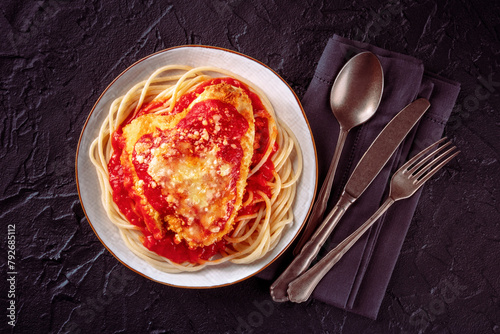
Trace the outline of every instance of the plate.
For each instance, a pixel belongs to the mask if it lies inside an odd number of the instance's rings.
[[[265,268],[284,252],[294,240],[304,224],[312,205],[317,185],[317,158],[312,133],[299,100],[287,83],[267,66],[254,59],[233,51],[208,46],[181,46],[158,52],[136,62],[119,75],[104,91],[98,99],[86,121],[79,140],[76,157],[76,175],[79,197],[89,224],[105,247],[122,263],[134,271],[154,281],[179,287],[202,288],[218,287],[236,283],[254,275]],[[200,271],[173,274],[159,271],[132,253],[125,245],[116,227],[110,221],[101,203],[101,192],[96,171],[88,156],[89,148],[106,116],[112,101],[125,93],[136,83],[147,78],[157,69],[168,64],[182,64],[194,67],[203,66],[213,66],[228,70],[247,79],[264,91],[272,104],[278,117],[289,126],[297,138],[301,148],[303,157],[303,170],[298,184],[296,197],[293,205],[294,221],[283,233],[280,241],[275,248],[258,261],[243,265],[228,263],[207,267]]]

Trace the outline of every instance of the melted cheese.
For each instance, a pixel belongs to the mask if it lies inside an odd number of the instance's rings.
[[[155,183],[159,185],[162,189],[162,193],[166,196],[167,201],[175,205],[177,214],[188,218],[188,226],[190,217],[199,219],[202,227],[209,230],[215,228],[214,224],[217,218],[228,216],[227,207],[221,203],[223,198],[227,200],[234,199],[229,193],[225,194],[224,189],[229,187],[229,179],[222,177],[220,170],[222,165],[226,170],[233,167],[219,159],[215,155],[216,148],[215,148],[199,157],[190,157],[183,159],[176,157],[172,159],[166,158],[161,151],[156,153],[148,167],[148,172],[152,177]],[[180,195],[186,200],[181,200],[181,196],[174,196],[175,192]]]

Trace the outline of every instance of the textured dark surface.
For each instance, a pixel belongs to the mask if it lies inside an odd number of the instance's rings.
[[[306,1],[302,2],[237,0],[201,2],[119,1],[85,2],[48,0],[35,2],[5,1],[0,6],[1,111],[0,116],[0,157],[1,285],[0,297],[2,313],[0,328],[1,332],[76,332],[229,333],[247,329],[257,332],[398,333],[500,333],[500,189],[500,114],[500,6],[498,1]],[[372,321],[315,301],[302,304],[272,304],[268,292],[269,282],[255,278],[228,287],[211,290],[184,290],[161,285],[148,280],[121,265],[100,243],[86,221],[76,192],[74,160],[79,134],[89,112],[102,90],[123,70],[138,59],[164,48],[184,44],[214,45],[242,52],[267,64],[288,81],[300,97],[305,91],[327,40],[335,33],[421,58],[427,69],[462,83],[462,90],[445,131],[463,153],[441,173],[426,185],[390,283],[377,320]],[[16,327],[8,326],[7,233],[7,224],[16,224]]]

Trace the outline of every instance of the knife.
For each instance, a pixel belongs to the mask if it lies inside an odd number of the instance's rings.
[[[317,255],[320,249],[346,211],[366,189],[379,173],[403,140],[429,107],[430,102],[421,97],[405,107],[386,125],[359,161],[345,186],[341,196],[335,206],[292,262],[271,286],[270,291],[273,300],[277,302],[288,301],[287,289],[289,283],[305,271]]]

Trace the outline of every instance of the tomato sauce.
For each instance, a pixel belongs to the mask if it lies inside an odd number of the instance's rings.
[[[178,243],[174,240],[173,233],[168,233],[163,239],[157,239],[150,235],[144,236],[143,243],[145,247],[161,256],[168,258],[172,261],[180,264],[185,262],[196,263],[201,263],[205,260],[208,260],[215,255],[218,254],[226,248],[226,241],[223,239],[209,246],[194,248],[196,249],[190,249],[184,242]]]
[[[113,152],[108,165],[109,181],[113,191],[113,199],[120,210],[132,224],[139,227],[144,235],[141,240],[146,248],[177,263],[202,263],[222,251],[228,246],[224,239],[209,246],[190,248],[185,241],[178,242],[171,231],[161,232],[150,216],[144,212],[144,208],[139,204],[141,199],[137,196],[132,188],[132,174],[121,163],[122,155],[124,155],[125,141],[122,130],[124,126],[136,118],[159,108],[163,105],[163,101],[154,101],[142,107],[135,115],[128,118],[116,129],[111,138]],[[207,86],[225,82],[242,89],[246,92],[252,101],[255,123],[254,151],[252,160],[251,169],[261,160],[267,149],[269,144],[268,114],[258,96],[252,92],[240,81],[230,78],[216,78],[207,81],[198,86],[193,92],[181,96],[170,114],[176,114],[187,108],[196,97],[203,92]],[[248,192],[253,191],[254,200],[248,206],[241,208],[238,214],[243,215],[255,213],[264,205],[256,191],[260,191],[271,197],[271,187],[267,184],[274,179],[273,173],[275,169],[271,159],[272,155],[277,151],[278,146],[275,142],[272,153],[262,167],[247,180],[246,193],[243,202],[248,198]],[[178,123],[178,127],[192,131],[200,131],[205,128],[210,131],[213,124],[203,124],[199,117],[203,119],[210,113],[220,113],[224,111],[237,112],[234,107],[216,100],[206,100],[193,107],[190,113]],[[234,140],[236,144],[241,136],[245,133],[248,126],[244,117],[238,114],[240,117],[230,117],[228,122],[224,122],[225,117],[221,117],[221,135],[229,141]],[[168,205],[159,188],[154,189],[149,186],[144,186],[144,192],[149,202],[162,216],[173,212],[175,208]],[[235,164],[236,168],[231,171],[232,179],[237,180],[243,152],[240,145],[224,145],[225,149],[218,152],[219,157]],[[150,185],[151,178],[147,172],[147,165],[138,163],[133,157],[134,165],[138,177],[143,180],[145,185]],[[163,133],[159,142],[156,146],[168,141],[169,133]],[[146,135],[139,140],[148,141],[154,140]],[[231,185],[236,187],[236,181]]]

